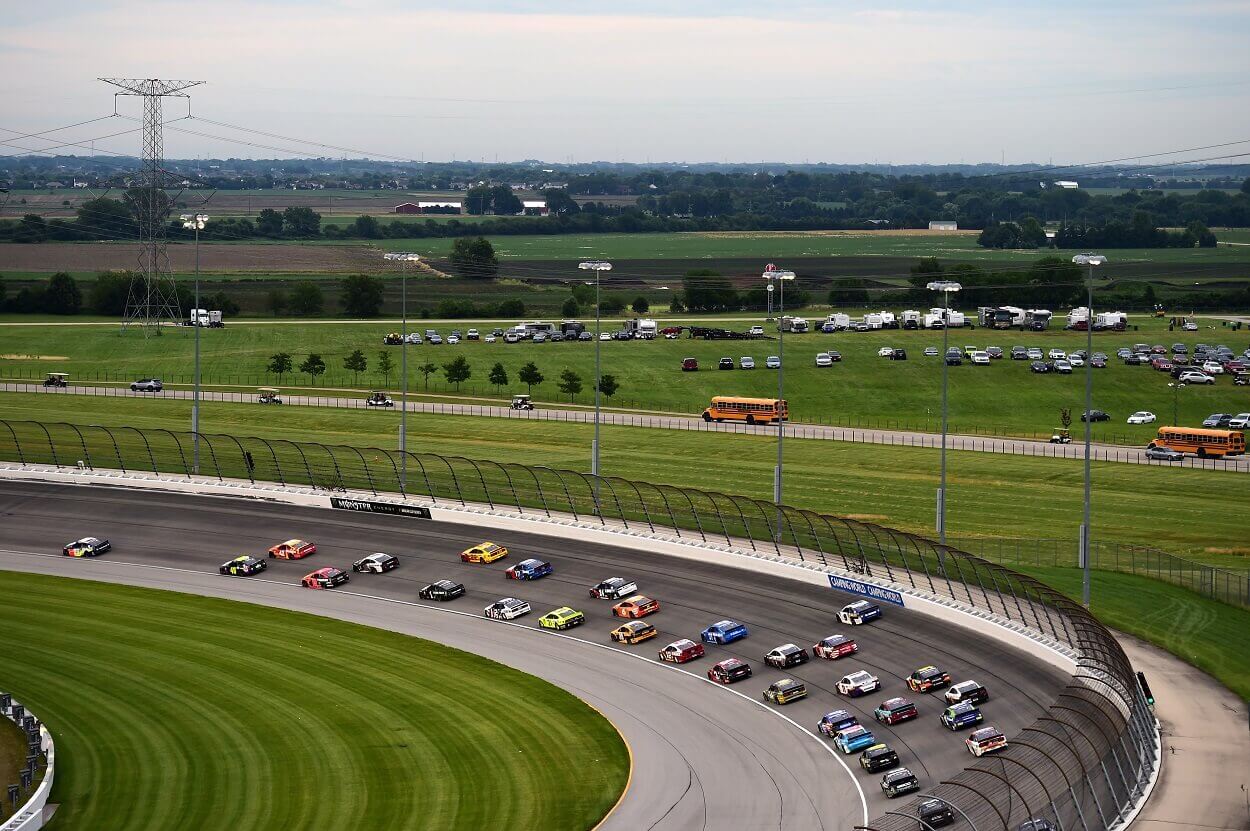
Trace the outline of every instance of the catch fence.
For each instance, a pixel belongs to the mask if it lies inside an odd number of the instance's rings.
[[[590,475],[579,472],[426,453],[163,430],[0,420],[0,459],[23,466],[120,470],[178,477],[260,481],[337,493],[350,491],[417,498],[438,506],[486,505],[492,510],[539,517],[566,518],[691,541],[736,546],[852,573],[864,579],[897,584],[941,602],[957,604],[1058,645],[1074,658],[1078,669],[1041,716],[1013,737],[1007,750],[975,761],[925,791],[945,801],[977,831],[1012,831],[1028,819],[1045,818],[1060,829],[1090,831],[1116,827],[1145,794],[1159,761],[1158,728],[1129,662],[1113,635],[1082,607],[1037,580],[958,549],[878,525],[729,494]],[[919,799],[911,799],[868,823],[872,831],[916,829]]]

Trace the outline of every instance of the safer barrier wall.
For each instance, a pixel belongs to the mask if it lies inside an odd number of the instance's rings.
[[[1043,716],[1012,738],[1008,750],[974,762],[930,791],[947,802],[975,828],[1012,831],[1029,818],[1046,818],[1061,829],[1112,829],[1130,818],[1150,788],[1158,763],[1157,726],[1128,661],[1112,634],[1084,609],[1035,579],[934,541],[881,526],[717,492],[673,487],[552,469],[423,453],[179,432],[0,420],[0,457],[26,465],[123,470],[246,481],[310,487],[331,495],[352,492],[419,497],[433,507],[481,505],[522,517],[562,518],[645,534],[666,533],[691,543],[745,544],[755,552],[852,573],[869,582],[899,586],[939,603],[945,600],[979,611],[1061,646],[1074,657],[1077,671]],[[917,827],[915,799],[870,822],[867,828],[880,831]]]

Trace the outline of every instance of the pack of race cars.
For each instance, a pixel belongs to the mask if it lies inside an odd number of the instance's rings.
[[[980,706],[991,698],[986,688],[972,679],[954,683],[951,675],[935,665],[925,665],[903,679],[908,691],[923,696],[942,690],[946,706],[937,719],[942,727],[953,732],[972,729],[964,744],[969,753],[978,757],[1004,749],[1008,745],[1003,732],[986,724]],[[916,776],[902,764],[898,752],[880,740],[849,711],[840,708],[824,715],[816,725],[816,733],[829,738],[842,754],[858,753],[860,766],[869,773],[886,771],[879,785],[888,798],[921,790]],[[659,636],[660,630],[644,619],[661,611],[661,602],[641,593],[636,582],[617,575],[588,588],[591,599],[613,601],[612,616],[626,619],[607,633],[614,644],[635,645]],[[749,626],[735,619],[718,620],[700,631],[698,639],[682,638],[667,644],[656,653],[660,662],[684,664],[706,656],[708,647],[728,645],[750,637]],[[792,642],[779,645],[762,656],[764,666],[782,671],[807,663],[812,657],[832,661],[858,655],[859,645],[845,634],[831,634],[808,649]],[[257,576],[266,571],[269,559],[301,560],[317,553],[316,543],[292,538],[268,548],[267,557],[242,554],[220,565],[219,574],[238,577]],[[872,713],[876,722],[891,727],[920,718],[916,704],[904,696],[885,697]],[[863,668],[846,673],[836,684],[836,693],[850,699],[882,691],[882,679]],[[730,656],[708,668],[705,676],[715,684],[730,685],[753,677],[750,661]],[[793,678],[784,678],[770,684],[761,694],[764,701],[781,706],[807,697],[807,685]],[[563,605],[544,614],[537,621],[539,628],[560,631],[586,624],[585,612]],[[347,570],[327,565],[306,574],[299,583],[306,588],[322,590],[340,587],[350,580]],[[505,596],[483,608],[484,617],[510,622],[533,611],[527,600]],[[881,607],[863,599],[845,605],[837,614],[838,621],[851,627],[881,618]],[[529,557],[504,570],[505,577],[516,580],[536,580],[555,573],[551,562]],[[391,553],[377,552],[355,561],[350,569],[357,574],[384,574],[400,566],[400,559]],[[459,553],[463,563],[490,564],[510,556],[506,546],[487,541]],[[440,578],[417,592],[422,600],[450,601],[467,594],[463,583]],[[85,537],[63,546],[64,556],[95,557],[112,549],[108,539]]]

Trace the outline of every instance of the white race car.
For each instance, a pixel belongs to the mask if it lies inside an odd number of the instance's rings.
[[[854,697],[861,696],[879,690],[881,685],[879,678],[866,671],[861,670],[845,676],[836,683],[838,694]]]
[[[486,617],[501,620],[511,620],[531,612],[531,608],[528,602],[515,598],[507,597],[499,600],[484,608],[483,613]]]

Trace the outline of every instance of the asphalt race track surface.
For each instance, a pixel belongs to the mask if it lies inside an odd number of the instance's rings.
[[[863,791],[870,818],[888,807],[876,775],[861,771],[855,754],[843,756],[815,728],[823,712],[849,709],[929,787],[971,762],[962,738],[940,725],[941,695],[908,694],[903,678],[929,662],[949,671],[956,682],[975,678],[990,690],[985,719],[1011,734],[1035,719],[1068,679],[1052,666],[963,629],[888,605],[880,621],[852,629],[836,622],[836,612],[851,596],[780,578],[623,548],[595,547],[554,537],[485,530],[479,535],[464,525],[243,500],[93,486],[0,482],[0,568],[87,578],[223,597],[305,611],[413,634],[494,659],[556,683],[596,707],[617,726],[630,745],[635,767],[627,795],[602,829],[847,829],[864,821]],[[648,619],[661,635],[637,646],[612,647],[608,633],[618,623],[608,602],[589,598],[588,587],[610,576],[627,576],[663,607]],[[709,645],[706,656],[678,669],[655,660],[658,649],[728,616],[748,624],[751,637],[724,647]],[[764,653],[789,641],[805,647],[839,631],[855,636],[860,652],[834,662],[818,659],[784,673],[762,665]],[[303,561],[273,560],[261,579],[219,576],[217,566],[242,553],[262,556],[269,546],[293,536],[317,542],[319,552]],[[360,574],[335,591],[313,591],[299,587],[300,576],[329,564],[349,570],[353,561],[377,550],[397,554],[402,565],[386,575]],[[916,702],[922,716],[891,729],[875,722],[871,711],[880,701],[901,694]],[[713,663],[731,655],[749,660],[756,674],[728,688],[709,683],[703,674]],[[762,703],[760,695],[769,683],[788,675],[805,681],[810,697],[782,708]],[[586,612],[588,622],[562,636],[536,629],[538,616],[564,604]],[[836,695],[837,678],[863,667],[882,679],[882,691],[856,700]],[[528,600],[534,611],[511,625],[482,618],[482,607],[506,595]],[[88,535],[108,537],[114,549],[96,560],[62,558],[64,543]],[[485,538],[509,547],[509,557],[487,566],[460,563],[458,553]],[[537,581],[508,581],[503,569],[530,555],[551,561],[556,572]],[[464,583],[468,595],[445,604],[418,600],[418,588],[438,578]],[[499,707],[520,709],[521,702],[499,702]]]

